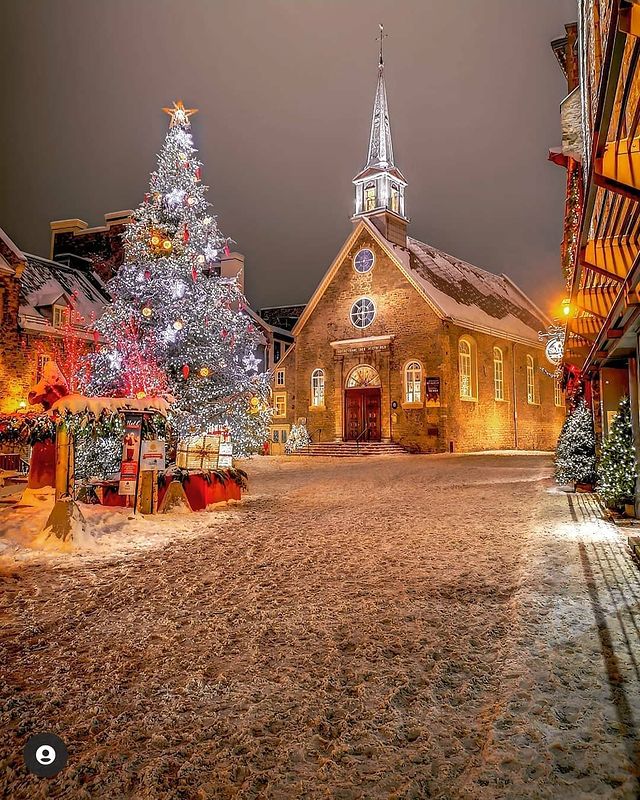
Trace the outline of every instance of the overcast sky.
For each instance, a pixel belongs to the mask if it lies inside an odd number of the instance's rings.
[[[559,107],[567,84],[548,44],[576,17],[576,0],[305,0],[1,0],[0,87],[0,224],[22,249],[48,255],[49,220],[78,217],[93,225],[102,223],[104,213],[138,206],[144,193],[169,121],[160,109],[178,98],[201,111],[192,119],[194,138],[204,164],[203,175],[222,229],[246,256],[246,292],[255,308],[306,301],[348,236],[353,205],[352,179],[365,161],[376,75],[378,22],[384,22],[387,87],[396,162],[408,179],[407,206],[413,236],[489,270],[508,273],[545,308],[562,296],[559,256],[564,198],[564,170],[546,160],[548,148],[560,144]]]

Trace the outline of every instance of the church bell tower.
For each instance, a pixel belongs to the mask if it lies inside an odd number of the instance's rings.
[[[352,219],[356,222],[363,217],[369,218],[389,241],[402,246],[406,246],[407,227],[408,221],[405,209],[405,191],[407,182],[400,170],[395,166],[384,74],[383,45],[383,26],[380,24],[380,44],[378,78],[375,96],[366,166],[352,179],[355,190],[355,213]]]

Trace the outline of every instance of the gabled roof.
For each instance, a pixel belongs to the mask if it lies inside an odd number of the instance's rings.
[[[70,305],[83,317],[87,326],[101,315],[110,298],[101,279],[90,267],[86,269],[71,266],[23,252],[25,266],[20,278],[20,301],[19,314],[22,327],[34,330],[41,330],[51,328],[49,317],[42,311],[55,303]]]
[[[294,336],[300,332],[342,263],[349,250],[364,230],[374,237],[403,275],[408,280],[437,316],[466,328],[539,347],[538,331],[545,329],[551,320],[505,275],[497,275],[460,260],[408,236],[406,248],[394,245],[385,238],[370,220],[365,217],[360,219],[313,295],[293,330]]]
[[[530,341],[539,345],[538,332],[546,328],[549,322],[545,314],[505,275],[498,275],[479,268],[408,236],[409,268],[431,300],[441,311],[443,316],[461,325],[515,339]]]

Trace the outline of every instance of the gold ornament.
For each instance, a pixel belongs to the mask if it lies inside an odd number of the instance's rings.
[[[160,229],[152,229],[150,233],[149,244],[151,250],[157,256],[170,254],[173,248],[173,243],[166,233],[166,232]]]
[[[146,305],[142,307],[141,312],[144,317],[147,318],[151,317],[151,316],[153,312],[152,308],[148,305]]]
[[[184,324],[182,320],[178,319],[173,324],[173,328],[177,331],[181,330],[184,326]]]
[[[187,124],[189,120],[189,117],[198,112],[198,109],[186,109],[181,99],[178,101],[173,103],[173,108],[165,107],[162,110],[171,116],[170,128],[179,125]]]
[[[201,377],[208,377],[210,374],[210,370],[208,367],[204,366],[200,368],[199,373]]]

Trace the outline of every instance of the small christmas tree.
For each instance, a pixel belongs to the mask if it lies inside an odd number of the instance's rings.
[[[618,510],[623,510],[625,503],[633,502],[636,478],[635,451],[633,441],[630,404],[629,397],[625,396],[620,402],[618,412],[613,421],[609,435],[603,444],[598,467],[598,491],[608,507]]]
[[[292,454],[297,451],[308,447],[312,442],[311,437],[305,425],[303,424],[294,424],[291,428],[285,447],[285,454]]]
[[[581,400],[567,417],[563,425],[557,445],[555,459],[555,478],[557,483],[563,485],[574,483],[596,483],[596,473],[595,437],[592,414],[585,401]]]

